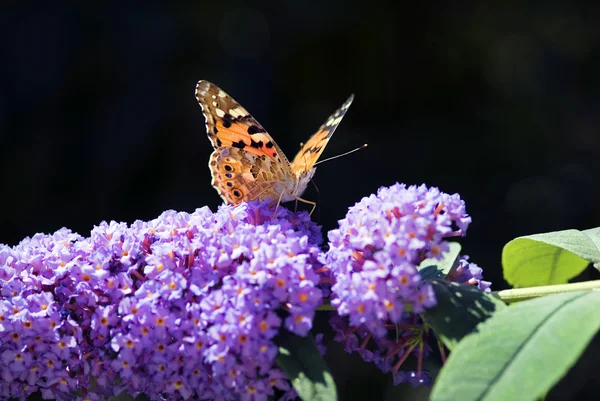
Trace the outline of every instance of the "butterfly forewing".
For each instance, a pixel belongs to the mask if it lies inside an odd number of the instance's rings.
[[[352,94],[326,121],[309,139],[301,148],[291,163],[293,172],[302,171],[310,171],[318,160],[337,127],[338,127],[346,112],[352,103],[354,97]]]
[[[206,119],[207,133],[212,144],[215,149],[229,146],[240,149],[259,156],[263,155],[277,162],[289,165],[288,160],[279,147],[263,127],[245,109],[223,90],[208,81],[200,80],[196,87],[196,97],[202,108]]]

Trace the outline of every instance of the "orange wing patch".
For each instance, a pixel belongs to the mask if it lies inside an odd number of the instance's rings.
[[[352,103],[354,97],[352,94],[341,107],[335,111],[319,129],[309,139],[301,148],[291,163],[292,169],[295,172],[299,170],[302,171],[308,171],[312,169],[324,150],[324,149]]]
[[[289,163],[281,150],[263,127],[249,113],[230,96],[215,85],[207,81],[202,80],[197,83],[195,94],[197,99],[203,110],[206,120],[207,133],[212,144],[215,149],[223,147],[232,147],[244,150],[249,153],[259,156],[266,156],[277,162]]]

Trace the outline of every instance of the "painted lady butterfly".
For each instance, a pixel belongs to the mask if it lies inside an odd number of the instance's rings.
[[[300,198],[316,170],[314,166],[353,100],[353,95],[334,113],[302,147],[291,163],[265,129],[241,106],[231,97],[215,85],[207,81],[202,80],[197,83],[195,94],[205,116],[207,133],[215,150],[210,157],[209,166],[212,176],[212,185],[226,202],[234,205],[244,201],[257,199],[261,201],[269,198],[273,201],[282,202],[298,200],[312,205],[314,210],[316,203]]]

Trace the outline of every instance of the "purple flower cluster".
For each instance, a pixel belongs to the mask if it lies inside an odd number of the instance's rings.
[[[52,235],[37,235],[13,248],[0,246],[0,279],[2,283],[0,302],[0,398],[24,397],[40,389],[44,398],[71,399],[76,390],[91,398],[117,395],[124,391],[134,397],[142,393],[154,400],[189,398],[223,400],[262,400],[275,393],[293,396],[293,390],[284,375],[275,365],[277,350],[272,338],[283,328],[303,336],[311,329],[315,311],[322,301],[322,292],[318,287],[320,229],[312,223],[306,213],[294,214],[281,207],[273,218],[273,208],[251,203],[237,207],[223,206],[215,213],[204,207],[190,214],[168,211],[150,222],[135,221],[130,227],[123,223],[103,223],[93,229],[89,238],[83,238],[64,229]]]
[[[449,248],[445,237],[464,234],[471,220],[465,212],[464,203],[457,195],[448,195],[435,188],[420,187],[397,184],[388,188],[381,188],[376,195],[364,198],[350,209],[345,219],[341,220],[339,228],[329,232],[330,248],[325,259],[336,281],[331,290],[333,294],[332,304],[341,316],[348,316],[352,326],[365,325],[374,336],[381,337],[387,333],[386,322],[399,323],[409,305],[412,312],[420,312],[436,303],[431,285],[423,283],[417,269],[420,262],[427,258],[441,258]],[[453,229],[453,224],[460,230]]]
[[[458,195],[448,195],[433,187],[396,185],[386,188],[381,188],[376,195],[364,198],[350,209],[345,219],[341,220],[338,229],[329,232],[329,250],[324,259],[333,276],[334,284],[331,288],[332,298],[331,305],[337,308],[338,317],[332,317],[332,325],[337,334],[336,340],[344,342],[348,352],[358,351],[366,361],[372,362],[385,372],[392,371],[396,382],[408,381],[414,384],[429,381],[420,370],[417,375],[397,370],[408,355],[413,354],[420,359],[429,352],[421,320],[417,314],[434,305],[436,301],[431,285],[423,281],[416,267],[426,258],[440,259],[449,248],[445,238],[465,234],[471,219],[466,213],[464,203]]]

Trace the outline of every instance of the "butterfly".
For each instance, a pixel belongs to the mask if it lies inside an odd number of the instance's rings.
[[[300,198],[316,171],[315,164],[353,101],[353,94],[348,98],[339,109],[334,112],[306,142],[290,163],[278,145],[262,126],[239,103],[217,86],[205,80],[200,80],[196,87],[195,94],[204,114],[208,136],[214,148],[214,152],[210,155],[209,166],[212,177],[212,185],[226,203],[236,205],[243,201],[256,200],[263,201],[267,199],[278,203],[296,200],[312,205],[311,215],[317,203]]]

